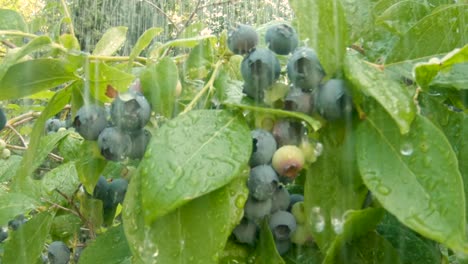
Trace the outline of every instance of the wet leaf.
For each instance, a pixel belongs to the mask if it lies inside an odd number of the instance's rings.
[[[130,63],[129,64],[130,69],[131,69],[133,60],[150,44],[152,40],[162,32],[163,32],[163,29],[158,27],[154,27],[145,31],[139,38],[133,48],[130,54],[129,59]]]
[[[207,39],[203,40],[196,46],[193,49],[190,53],[188,58],[185,62],[185,74],[191,79],[203,79],[207,76],[214,61],[214,48],[213,50],[214,43]]]
[[[95,55],[108,56],[113,55],[116,51],[120,49],[124,43],[126,39],[127,27],[120,26],[118,27],[114,27],[107,30],[99,41],[96,45],[94,50],[92,54]]]
[[[386,63],[401,61],[446,52],[462,46],[466,44],[466,40],[464,36],[468,36],[468,29],[465,25],[468,20],[468,4],[459,4],[457,5],[450,5],[444,8],[440,8],[429,15],[420,20],[399,39],[386,59]]]
[[[276,248],[275,242],[272,234],[268,225],[268,222],[265,218],[260,225],[260,235],[258,243],[253,258],[256,264],[284,264],[285,262],[279,254]]]
[[[125,72],[115,67],[110,66],[103,62],[92,62],[88,65],[89,77],[88,75],[89,80],[83,88],[88,89],[95,98],[102,102],[107,102],[112,100],[106,94],[108,85],[110,85],[115,89],[120,92],[126,91],[135,77],[134,75]]]
[[[165,57],[157,63],[147,66],[140,75],[140,79],[143,92],[145,96],[150,103],[153,111],[168,118],[172,118],[175,104],[177,82],[179,78],[177,65],[175,63],[171,58]]]
[[[399,127],[400,133],[404,134],[408,132],[415,115],[415,108],[410,94],[403,86],[386,75],[374,67],[369,65],[364,61],[355,56],[346,56],[344,71],[346,77],[352,85],[353,94],[363,94],[371,97],[378,101],[389,114]]]
[[[31,198],[27,196],[20,193],[8,192],[10,193],[0,193],[0,226],[4,226],[12,219],[17,215],[22,214],[31,210],[38,206],[38,202]]]
[[[123,226],[119,225],[110,228],[103,234],[97,237],[97,239],[87,245],[85,249],[80,256],[79,263],[89,263],[112,264],[131,264],[131,253],[124,233]]]
[[[240,173],[249,160],[252,146],[250,131],[245,122],[240,116],[221,110],[199,110],[187,113],[169,121],[162,127],[153,136],[149,144],[145,155],[140,164],[139,169],[142,180],[142,202],[145,213],[145,219],[148,224],[191,200],[217,189],[227,184]]]
[[[21,98],[38,92],[47,89],[53,88],[66,82],[79,79],[73,72],[68,71],[65,64],[61,61],[54,59],[37,59],[17,63],[9,67],[4,77],[0,82],[0,100],[13,99]]]
[[[43,178],[41,182],[43,186],[44,193],[44,197],[48,197],[48,200],[60,204],[66,202],[65,198],[55,191],[56,189],[71,198],[73,194],[77,189],[80,183],[78,177],[74,162],[70,162],[61,165],[46,173]]]
[[[98,179],[105,167],[108,162],[100,155],[100,151],[96,141],[84,141],[81,145],[80,153],[80,157],[76,160],[76,168],[80,182],[82,183],[85,189],[88,193],[92,194]]]
[[[348,210],[361,208],[367,191],[360,178],[356,165],[356,157],[354,151],[355,132],[343,124],[336,124],[329,124],[323,131],[319,140],[323,145],[323,154],[310,167],[307,171],[304,194],[304,203],[306,217],[313,237],[322,252],[326,252],[334,240],[336,236],[343,232],[343,219],[344,215]]]
[[[373,4],[371,0],[343,0],[342,2],[344,9],[346,17],[347,23],[350,29],[349,36],[350,34],[350,42],[354,42],[360,38],[369,39],[372,35],[375,29],[374,18],[372,12]]]
[[[0,162],[0,182],[6,182],[10,180],[15,174],[17,170],[18,169],[22,159],[22,157],[18,155],[12,155],[7,159],[1,159]]]
[[[374,195],[385,208],[407,226],[424,236],[444,244],[455,250],[464,250],[465,238],[465,204],[462,179],[457,164],[456,156],[443,133],[426,118],[418,115],[413,122],[410,132],[404,136],[398,134],[398,128],[389,121],[389,116],[379,108],[375,109],[359,127],[357,131],[356,144],[356,154],[358,158],[358,165],[364,182]],[[382,158],[386,162],[381,162]]]
[[[32,263],[36,263],[40,256],[44,245],[46,241],[53,218],[53,215],[47,212],[43,212],[35,216],[23,225],[16,231],[11,233],[11,237],[5,244],[5,252],[2,260],[5,263],[17,264]]]
[[[378,16],[376,20],[377,23],[382,23],[388,30],[397,35],[401,35],[407,32],[413,25],[430,12],[429,5],[415,1],[410,1],[400,1],[396,3],[391,6]]]
[[[348,42],[347,27],[344,10],[340,0],[327,1],[313,0],[289,0],[290,5],[294,12],[295,16],[293,23],[301,40],[307,40],[309,46],[315,49],[320,61],[324,68],[327,75],[332,76],[340,72],[341,70]]]
[[[244,170],[241,174],[237,174],[236,178],[222,188],[209,193],[192,200],[182,206],[159,218],[153,223],[148,225],[144,223],[145,212],[142,201],[144,194],[139,190],[144,189],[144,179],[139,175],[131,180],[124,204],[123,217],[125,232],[131,249],[135,258],[141,263],[217,263],[222,256],[227,240],[235,226],[239,223],[243,213],[243,205],[247,198],[247,189],[245,183],[248,171]]]

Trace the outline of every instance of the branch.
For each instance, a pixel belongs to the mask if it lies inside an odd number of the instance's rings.
[[[170,23],[173,24],[176,30],[176,31],[178,35],[179,29],[176,24],[163,10],[153,3],[147,0],[142,0],[146,3],[152,6],[153,7],[164,16],[165,16]]]
[[[7,144],[6,147],[6,148],[14,150],[18,150],[25,151],[29,148],[25,147],[19,146]],[[64,158],[53,153],[48,153],[49,156],[53,159],[59,162],[63,162]]]

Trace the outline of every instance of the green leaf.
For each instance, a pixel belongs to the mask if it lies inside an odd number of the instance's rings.
[[[145,96],[149,101],[151,103],[152,109],[156,114],[160,114],[169,118],[173,116],[174,106],[175,106],[176,90],[178,79],[178,68],[174,61],[170,57],[165,57],[156,64],[151,64],[144,69],[140,76],[141,85]]]
[[[189,56],[185,62],[185,74],[191,79],[203,79],[207,77],[214,61],[214,52],[213,48],[214,44],[210,39],[207,39],[202,41],[190,52]]]
[[[167,42],[162,45],[158,46],[151,50],[149,58],[153,59],[158,58],[166,49],[175,47],[176,48],[193,48],[199,44],[202,40],[208,39],[211,41],[217,41],[217,37],[210,35],[206,36],[199,36],[191,38],[185,38],[172,40]]]
[[[131,253],[124,233],[123,226],[119,225],[114,227],[109,228],[106,232],[99,236],[98,236],[96,240],[87,245],[87,246],[81,255],[78,263],[89,263],[112,264],[116,264],[131,263]]]
[[[113,100],[106,95],[108,85],[112,86],[115,89],[120,92],[126,91],[135,77],[134,75],[126,73],[125,71],[120,70],[115,67],[110,66],[103,62],[92,62],[88,65],[89,77],[88,75],[89,81],[83,89],[89,89],[94,98],[95,98],[102,102],[112,101]]]
[[[60,43],[67,49],[72,50],[80,50],[80,45],[78,40],[74,35],[70,34],[61,34],[59,38]]]
[[[346,56],[344,71],[346,78],[352,85],[353,89],[353,95],[363,94],[371,97],[378,101],[383,107],[389,113],[400,129],[400,133],[404,134],[409,132],[410,125],[414,118],[416,111],[410,94],[403,86],[390,78],[374,67],[369,65],[364,61],[355,56]]]
[[[424,117],[418,115],[413,122],[410,132],[404,136],[400,135],[396,126],[391,123],[388,115],[376,108],[359,127],[357,131],[356,152],[360,172],[366,185],[383,206],[404,224],[422,235],[446,245],[457,251],[465,251],[465,201],[462,178],[458,169],[456,156],[447,140],[440,130]],[[386,162],[381,162],[383,158]]]
[[[401,263],[397,252],[389,242],[375,232],[370,232],[366,235],[360,237],[344,245],[343,250],[323,261],[323,264],[372,264],[376,263],[383,264],[399,264]]]
[[[17,12],[13,10],[7,9],[0,9],[0,30],[18,30],[20,31],[27,32],[27,26],[22,16]]]
[[[96,45],[92,54],[94,55],[109,56],[113,55],[117,50],[121,48],[126,40],[127,27],[120,26],[118,27],[113,27],[107,30],[99,41]]]
[[[446,82],[458,84],[457,83],[461,82],[461,85],[457,85],[454,87],[461,89],[468,89],[468,79],[465,74],[467,69],[468,57],[468,45],[465,45],[463,48],[454,50],[441,59],[436,58],[424,63],[419,63],[415,66],[414,71],[416,81],[423,89],[426,88],[435,81],[436,81],[435,85],[438,85],[437,80],[440,84],[441,80],[444,84]],[[435,79],[439,76],[439,80]]]
[[[144,183],[142,187],[142,201],[146,224],[150,223],[189,201],[219,188],[227,184],[243,170],[249,159],[252,146],[250,130],[242,117],[223,110],[199,110],[190,112],[169,121],[162,127],[153,136],[147,148],[146,153],[139,166],[140,177]]]
[[[324,1],[318,0],[289,0],[290,5],[296,15],[293,22],[301,40],[308,40],[308,46],[314,48],[318,55],[320,61],[324,68],[327,75],[332,76],[340,72],[341,70],[348,42],[347,27],[343,6],[339,0]]]
[[[36,263],[40,256],[44,245],[54,216],[47,212],[43,212],[35,216],[23,225],[16,231],[11,233],[11,238],[5,243],[5,252],[3,258],[3,262],[13,264]]]
[[[160,263],[217,263],[223,253],[227,239],[235,226],[239,223],[243,213],[243,206],[247,198],[247,189],[245,183],[249,170],[244,170],[237,174],[235,179],[223,187],[193,200],[165,215],[157,219],[154,223],[146,225],[144,220],[146,212],[142,209],[144,192],[140,192],[146,184],[145,178],[138,175],[130,181],[124,204],[123,211],[123,221],[126,235],[134,257],[138,263],[151,263],[156,260]]]
[[[97,229],[99,229],[103,223],[103,201],[101,200],[95,199],[90,196],[82,195],[84,196],[79,196],[79,206],[80,206],[79,210],[81,215],[86,219],[88,223],[86,224],[91,225]]]
[[[424,238],[408,228],[402,225],[395,217],[388,213],[386,213],[383,221],[378,225],[377,230],[379,234],[392,244],[399,254],[402,264],[427,264],[440,263],[441,257],[439,246],[433,241]]]
[[[79,233],[82,225],[82,222],[80,218],[74,214],[67,213],[60,215],[54,217],[50,230],[50,234],[53,238],[53,239],[57,238],[66,241],[66,239],[74,239],[74,236]]]
[[[22,159],[22,157],[18,155],[12,155],[7,159],[0,159],[0,182],[5,182],[10,180],[15,174],[18,169]]]
[[[354,151],[355,133],[348,127],[344,124],[337,123],[335,124],[329,123],[329,125],[322,130],[320,141],[323,145],[323,152],[316,162],[310,165],[306,172],[306,177],[304,195],[304,204],[307,223],[314,239],[322,252],[326,252],[337,235],[343,233],[343,218],[346,212],[351,209],[355,210],[361,208],[367,191],[360,178],[356,163],[356,157]]]
[[[0,65],[0,80],[3,78],[9,68],[14,64],[20,59],[29,54],[50,44],[51,44],[51,40],[49,37],[45,36],[40,36],[30,41],[29,43],[24,46],[13,52],[8,53],[3,59],[1,64]]]
[[[58,148],[60,156],[63,157],[65,162],[78,160],[82,155],[81,150],[81,145],[84,141],[82,137],[77,133],[71,133],[59,143]]]
[[[62,193],[67,195],[68,197],[72,197],[74,193],[77,189],[80,184],[74,162],[68,162],[57,167],[50,171],[45,174],[41,182],[43,186],[44,193],[44,197],[48,197],[49,200],[58,204],[65,202],[67,202],[63,196],[56,192],[57,189]]]
[[[132,63],[135,58],[150,44],[152,40],[162,32],[163,32],[163,29],[158,27],[154,27],[147,30],[140,36],[132,50],[129,57],[129,68],[133,67],[132,66]]]
[[[276,248],[275,242],[272,234],[268,225],[268,221],[265,219],[261,224],[259,241],[254,255],[254,260],[256,264],[284,264],[285,262],[279,254]]]
[[[18,63],[9,67],[4,77],[0,82],[0,100],[15,99],[24,97],[46,89],[52,88],[69,81],[76,80],[79,78],[72,72],[67,71],[66,66],[62,61],[54,59],[36,59]]]
[[[426,4],[411,0],[404,1],[400,1],[391,6],[378,16],[376,20],[377,23],[381,23],[390,31],[395,34],[401,35],[407,32],[413,25],[430,12],[428,5]]]
[[[395,45],[386,59],[386,63],[388,63],[417,58],[425,56],[447,52],[455,48],[460,47],[466,44],[466,37],[468,34],[468,29],[465,25],[468,20],[468,4],[458,4],[439,9],[431,14],[423,18],[405,33]]]
[[[9,192],[11,193],[0,193],[0,227],[5,225],[18,214],[23,214],[35,208],[39,204],[35,200],[23,194],[19,193]]]
[[[62,89],[57,92],[49,102],[44,110],[34,124],[32,132],[30,135],[30,141],[28,146],[28,150],[24,153],[23,158],[14,178],[11,185],[13,190],[34,196],[37,191],[34,187],[38,187],[37,183],[33,182],[30,176],[32,175],[35,169],[39,166],[46,156],[56,145],[62,138],[66,136],[69,132],[62,132],[50,135],[49,139],[53,139],[54,142],[40,142],[44,135],[44,129],[46,120],[62,110],[65,105],[69,102],[71,95],[71,89]]]
[[[106,166],[107,162],[100,154],[100,150],[96,141],[84,141],[81,145],[80,156],[76,162],[76,168],[80,182],[82,183],[85,189],[88,193],[92,194],[99,177]]]
[[[323,264],[334,264],[336,259],[338,255],[342,254],[343,251],[346,251],[346,244],[352,241],[364,236],[374,229],[380,221],[384,215],[384,210],[381,208],[368,208],[363,210],[349,210],[343,215],[343,219],[339,219],[334,223],[340,226],[341,230],[338,235],[335,239],[330,247],[327,251]]]
[[[361,0],[357,1],[351,0],[343,0],[342,2],[344,9],[348,26],[350,28],[349,32],[350,38],[350,42],[356,41],[360,38],[367,38],[371,37],[375,29],[374,18],[372,11],[373,4],[371,0]]]

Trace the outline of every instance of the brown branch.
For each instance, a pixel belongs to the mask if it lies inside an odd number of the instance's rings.
[[[22,143],[24,147],[27,147],[27,144],[24,138],[23,137],[12,125],[8,124],[7,125],[6,127],[8,128],[16,134]]]
[[[9,48],[13,49],[18,47],[13,43],[7,40],[3,40],[0,42]]]
[[[25,147],[19,146],[7,144],[6,148],[14,150],[20,150],[25,151],[29,148]],[[64,158],[53,153],[48,153],[49,156],[53,159],[59,162],[63,162]]]

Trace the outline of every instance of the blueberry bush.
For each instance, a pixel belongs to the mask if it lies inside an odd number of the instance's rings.
[[[139,36],[127,55],[121,53],[129,33],[126,26],[109,27],[90,52],[80,46],[68,7],[63,0],[60,30],[40,35],[16,11],[0,8],[0,263],[300,263],[400,263],[405,264],[468,263],[468,239],[466,235],[468,179],[468,3],[464,1],[434,0],[415,1],[375,0],[289,0],[293,21],[273,20],[260,26],[231,22],[230,29],[211,35],[190,32],[165,42],[154,41],[165,32],[163,28],[149,27]]]

